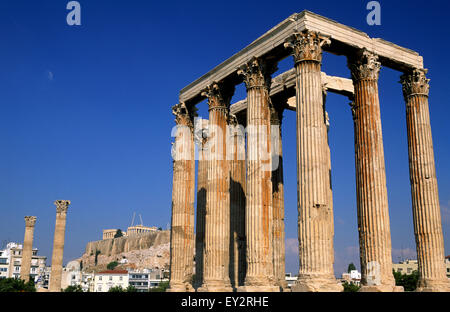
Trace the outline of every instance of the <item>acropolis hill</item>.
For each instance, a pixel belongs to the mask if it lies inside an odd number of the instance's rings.
[[[125,237],[121,237],[117,238],[100,240],[87,243],[84,254],[77,260],[82,261],[83,270],[88,271],[96,271],[105,269],[107,264],[113,261],[123,261],[122,267],[131,269],[156,268],[164,268],[169,266],[170,238],[170,232],[166,230]],[[95,256],[98,252],[97,261],[97,265],[95,265]]]

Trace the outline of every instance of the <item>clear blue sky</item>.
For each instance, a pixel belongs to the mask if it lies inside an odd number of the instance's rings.
[[[449,21],[450,4],[444,1],[381,1],[381,26],[366,25],[366,1],[128,1],[82,0],[82,26],[66,25],[66,1],[3,0],[0,4],[0,109],[0,241],[23,241],[24,215],[36,215],[35,245],[50,261],[55,218],[54,199],[68,199],[72,201],[67,220],[65,262],[81,255],[87,242],[100,239],[102,229],[118,227],[124,229],[130,224],[133,212],[141,213],[145,224],[165,227],[170,220],[172,168],[170,131],[175,122],[170,107],[177,103],[179,90],[238,51],[291,14],[306,9],[366,32],[372,37],[379,37],[419,52],[423,57],[431,79],[430,108],[446,250],[450,255],[450,163],[450,151],[448,130],[450,71],[448,57],[450,32]],[[383,67],[379,83],[394,261],[401,255],[415,257],[408,165],[405,112],[398,72]],[[331,125],[330,140],[332,152],[335,222],[336,273],[340,274],[351,260],[359,267],[354,164],[353,125],[347,99],[330,93],[327,102]],[[295,254],[297,231],[295,140],[295,113],[286,111],[283,125],[287,253],[287,271],[297,272],[298,261]],[[328,74],[349,77],[345,57],[324,54],[323,68]],[[292,58],[280,63],[280,71],[292,68]],[[243,98],[243,87],[239,86],[233,101]],[[206,103],[201,103],[199,112],[207,118]]]

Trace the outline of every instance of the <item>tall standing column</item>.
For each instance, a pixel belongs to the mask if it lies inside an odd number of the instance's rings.
[[[27,282],[30,280],[30,274],[32,255],[32,249],[34,233],[34,229],[36,221],[36,216],[25,216],[25,230],[23,247],[21,265],[20,273],[21,279]]]
[[[274,277],[277,284],[282,289],[286,289],[287,285],[285,278],[285,248],[284,199],[283,163],[282,142],[282,132],[281,127],[284,109],[282,106],[286,103],[277,103],[277,105],[271,105],[271,125],[272,147],[273,157],[272,162],[273,166],[272,177],[272,191],[273,213],[273,257]]]
[[[246,248],[245,225],[246,178],[245,151],[245,130],[243,126],[245,123],[243,113],[238,116],[230,115],[230,132],[228,137],[231,141],[226,145],[233,148],[226,152],[230,160],[230,226],[231,230],[230,249],[230,274],[232,287],[236,288],[244,285],[246,266]]]
[[[328,42],[327,38],[322,37],[316,32],[305,31],[293,35],[285,46],[292,46],[296,72],[296,104],[297,126],[298,198],[298,211],[299,259],[300,265],[298,282],[292,287],[292,291],[343,291],[342,285],[336,281],[334,274],[332,253],[333,245],[333,234],[330,223],[330,210],[331,206],[329,192],[329,176],[326,144],[327,146],[327,134],[323,101],[321,74],[322,46]]]
[[[412,205],[419,274],[418,291],[450,291],[450,284],[446,274],[443,234],[435,166],[433,146],[428,103],[429,81],[425,75],[427,71],[418,69],[401,76],[401,80],[406,106],[406,112],[408,143],[410,176],[412,200]]]
[[[273,270],[273,237],[272,233],[273,227],[272,189],[271,174],[272,167],[271,154],[271,144],[269,98],[269,89],[271,81],[271,74],[275,71],[275,67],[260,59],[254,58],[238,70],[238,74],[243,76],[247,91],[247,173],[246,212],[247,270],[245,281],[245,286],[239,287],[237,291],[268,291],[275,292],[280,290],[274,279]]]
[[[227,129],[229,114],[229,107],[231,98],[234,92],[234,88],[223,83],[212,83],[202,94],[208,98],[209,112],[209,124],[208,128],[209,136],[208,142],[207,181],[207,193],[205,227],[205,250],[204,279],[202,287],[197,290],[206,292],[217,291],[232,291],[229,273],[230,239],[230,195],[229,191],[230,179],[229,162],[227,159]]]
[[[51,275],[50,273],[49,292],[61,292],[61,280],[62,272],[63,256],[65,236],[66,217],[68,208],[70,204],[70,200],[57,200],[53,203],[56,205],[56,218],[53,249],[52,256]]]
[[[355,140],[356,189],[357,197],[358,225],[360,245],[360,253],[362,277],[361,282],[362,286],[361,291],[399,291],[402,287],[396,287],[392,272],[391,240],[386,181],[383,143],[378,90],[378,80],[380,64],[376,55],[364,49],[349,58],[349,65],[355,89],[353,109]]]
[[[332,186],[331,153],[329,143],[329,135],[330,125],[328,112],[326,110],[326,100],[327,90],[324,86],[323,91],[323,103],[325,115],[325,121],[327,132],[327,137],[325,149],[326,155],[327,165],[327,169],[328,173],[327,176],[328,196],[329,202],[328,200],[329,206],[329,221],[330,231],[333,238],[334,236],[334,222],[333,199]],[[334,240],[331,241],[330,256],[331,261],[334,265]]]
[[[194,209],[195,187],[195,159],[194,140],[193,129],[194,107],[188,108],[183,102],[174,106],[172,109],[177,124],[173,149],[173,171],[172,210],[171,233],[170,258],[170,273],[169,292],[179,292],[194,291],[192,284],[195,239],[194,236]]]
[[[195,262],[196,266],[195,271],[195,275],[196,279],[194,288],[199,288],[203,282],[203,276],[205,256],[204,246],[205,244],[205,229],[206,207],[207,181],[207,136],[208,120],[200,119],[201,123],[196,126],[196,142],[198,146],[198,169],[197,192],[197,201],[196,224],[196,233]]]

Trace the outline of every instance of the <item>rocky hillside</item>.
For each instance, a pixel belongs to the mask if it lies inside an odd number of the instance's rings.
[[[121,263],[117,268],[129,269],[158,268],[168,268],[169,264],[170,246],[170,231],[161,231],[129,237],[123,237],[98,241],[90,242],[86,245],[85,253],[78,261],[82,262],[83,270],[90,272],[97,272],[106,269],[107,264],[113,261],[117,261]],[[97,254],[97,263],[94,262]]]

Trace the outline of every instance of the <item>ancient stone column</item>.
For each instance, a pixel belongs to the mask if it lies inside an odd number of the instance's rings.
[[[52,256],[51,275],[50,273],[49,290],[51,292],[61,292],[61,280],[62,272],[63,256],[65,236],[66,217],[68,208],[70,204],[70,200],[57,200],[53,203],[56,205],[56,218],[53,249]]]
[[[205,238],[206,199],[207,189],[207,132],[208,120],[200,119],[201,123],[197,124],[195,133],[197,146],[198,146],[198,168],[197,191],[197,200],[196,223],[196,232],[195,265],[196,263],[195,274],[196,279],[194,288],[199,288],[203,282],[203,275],[205,254],[204,250]]]
[[[416,70],[401,76],[406,107],[410,178],[414,226],[419,273],[418,291],[450,291],[450,284],[446,274],[443,234],[435,166],[433,146],[428,103],[429,81],[425,76],[426,70]]]
[[[362,277],[361,282],[362,286],[361,291],[396,291],[401,289],[395,287],[395,283],[392,272],[391,242],[384,156],[378,89],[378,79],[380,67],[378,56],[364,49],[349,58],[349,65],[355,90],[353,109],[355,141],[356,188],[357,198],[358,224],[360,246],[360,253]]]
[[[271,81],[271,74],[275,71],[275,67],[260,59],[254,58],[238,70],[238,74],[242,75],[247,89],[247,161],[246,221],[247,263],[247,271],[245,281],[245,286],[238,287],[237,291],[248,291],[252,292],[269,291],[274,292],[280,290],[274,279],[273,270],[273,217],[271,172],[272,168],[269,99],[269,89]]]
[[[334,222],[333,199],[332,186],[331,171],[331,155],[329,143],[329,133],[330,125],[328,112],[326,110],[326,98],[327,92],[325,86],[323,89],[323,103],[325,114],[325,121],[327,132],[327,137],[325,149],[326,155],[328,176],[327,174],[328,197],[329,201],[328,200],[329,206],[329,223],[331,235],[334,237]],[[331,261],[334,265],[334,240],[331,241],[330,256]]]
[[[173,179],[172,202],[171,238],[170,253],[170,273],[169,292],[179,292],[194,291],[192,284],[195,240],[194,235],[194,209],[195,187],[195,169],[194,128],[193,121],[195,113],[195,107],[187,107],[183,102],[174,106],[172,109],[177,124],[173,149]]]
[[[230,228],[231,232],[230,247],[230,272],[231,284],[233,288],[244,285],[245,274],[246,270],[246,248],[245,225],[246,178],[245,149],[245,131],[246,117],[244,112],[238,116],[230,115],[229,138],[231,142],[226,145],[232,148],[227,153],[230,160]]]
[[[229,273],[230,239],[230,191],[229,193],[230,179],[229,162],[227,159],[227,129],[229,114],[230,101],[234,91],[234,86],[229,86],[222,83],[212,83],[202,94],[208,98],[209,112],[208,141],[207,182],[205,230],[205,256],[203,286],[197,290],[204,292],[217,292],[232,291]]]
[[[284,108],[283,107],[284,103],[277,103],[270,106],[271,116],[271,134],[272,140],[271,144],[273,156],[272,161],[272,191],[273,213],[273,256],[274,278],[277,284],[282,290],[287,288],[287,284],[285,278],[285,239],[284,210],[284,192],[283,169],[283,161],[281,129]]]
[[[331,213],[331,206],[329,192],[329,177],[327,153],[327,133],[323,103],[321,73],[322,45],[329,41],[315,32],[305,31],[294,35],[287,41],[286,46],[292,47],[296,71],[297,152],[298,174],[298,210],[299,260],[300,266],[298,280],[291,291],[343,291],[342,285],[336,281],[334,274],[332,253],[333,243],[333,232],[330,225]]]
[[[27,282],[30,280],[30,274],[32,255],[32,247],[33,243],[34,229],[36,221],[36,216],[25,216],[25,230],[23,247],[21,265],[20,273],[21,279]]]

